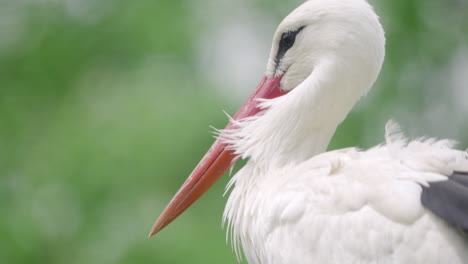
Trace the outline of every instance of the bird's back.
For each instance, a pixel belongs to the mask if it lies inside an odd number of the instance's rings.
[[[234,228],[234,235],[240,238],[246,256],[250,264],[303,263],[468,263],[468,242],[459,229],[432,212],[420,202],[423,189],[430,189],[431,183],[447,181],[454,170],[466,170],[468,165],[467,153],[453,149],[450,141],[419,140],[408,143],[388,132],[386,145],[363,151],[352,148],[323,153],[295,166],[288,166],[269,170],[268,174],[249,188],[234,188],[225,213]],[[249,163],[239,174],[259,173],[254,163]]]

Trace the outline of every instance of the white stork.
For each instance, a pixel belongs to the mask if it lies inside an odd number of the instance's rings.
[[[402,136],[396,124],[390,122],[386,129],[386,143],[365,151],[353,148],[325,152],[332,136],[358,99],[369,91],[378,76],[384,59],[385,45],[384,31],[372,7],[364,0],[310,0],[301,5],[283,20],[275,33],[265,77],[230,122],[163,212],[152,229],[150,236],[158,232],[183,212],[197,199],[239,158],[248,159],[247,163],[232,179],[227,189],[232,189],[224,214],[234,247],[238,253],[240,243],[249,264],[354,263],[451,263],[468,263],[468,240],[464,233],[468,230],[468,153],[453,148],[453,140],[422,139],[409,142]]]

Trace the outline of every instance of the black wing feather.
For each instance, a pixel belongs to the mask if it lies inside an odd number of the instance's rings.
[[[429,187],[423,186],[423,189],[421,199],[422,204],[428,209],[451,224],[465,231],[468,231],[468,172],[454,172],[454,174],[447,179],[449,180],[429,183]]]
[[[457,171],[451,176],[451,180],[452,180],[466,187],[468,187],[468,172],[457,172]]]

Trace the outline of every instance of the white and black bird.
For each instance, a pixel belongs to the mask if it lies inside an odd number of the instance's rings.
[[[395,123],[389,122],[386,129],[386,143],[364,151],[354,148],[325,151],[337,127],[345,118],[356,102],[369,91],[377,78],[384,60],[385,46],[384,31],[372,7],[364,0],[310,0],[301,5],[283,20],[275,33],[264,79],[236,114],[157,220],[150,235],[154,235],[178,216],[206,191],[239,158],[248,159],[247,163],[232,179],[228,187],[231,191],[224,215],[234,247],[239,254],[240,246],[249,264],[348,263],[451,263],[468,263],[468,240],[464,232],[468,231],[468,152],[453,149],[454,142],[450,140],[421,139],[410,142],[403,137]]]

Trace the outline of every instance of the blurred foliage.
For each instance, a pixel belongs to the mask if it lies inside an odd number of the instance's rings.
[[[212,141],[208,126],[223,127],[226,120],[220,109],[227,109],[231,114],[240,103],[229,100],[229,96],[214,92],[216,87],[200,73],[196,48],[200,35],[218,24],[203,16],[217,12],[220,18],[230,13],[229,8],[220,9],[213,0],[199,1],[200,11],[194,12],[194,1],[184,0],[136,1],[110,0],[1,0],[0,5],[0,165],[0,263],[237,263],[220,225],[225,198],[221,197],[228,177],[224,178],[183,216],[154,239],[147,241],[146,236],[153,222]],[[385,120],[395,116],[409,131],[424,133],[424,124],[453,121],[457,128],[467,130],[467,118],[462,114],[451,118],[421,121],[418,117],[423,115],[435,101],[441,102],[445,113],[462,109],[447,94],[448,69],[456,50],[466,47],[468,35],[468,3],[460,0],[439,1],[405,0],[378,1],[374,3],[387,31],[387,60],[377,86],[366,101],[362,101],[338,131],[331,148],[355,145],[366,147],[381,141]],[[302,1],[257,0],[237,3],[277,22]],[[464,133],[459,140],[468,144],[468,134]],[[436,136],[455,135],[448,132]]]

